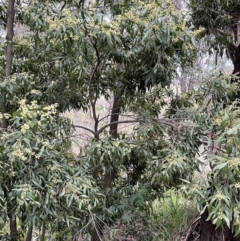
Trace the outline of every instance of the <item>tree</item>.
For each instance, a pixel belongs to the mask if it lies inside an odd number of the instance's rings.
[[[113,144],[109,150],[106,143],[112,143],[119,136],[117,131],[120,111],[124,106],[124,102],[130,101],[137,92],[144,94],[147,89],[151,89],[154,85],[161,84],[163,87],[169,85],[177,64],[181,62],[185,64],[190,60],[187,56],[194,50],[193,43],[193,35],[186,25],[184,20],[170,3],[162,3],[157,4],[153,2],[146,4],[138,2],[126,2],[122,4],[107,4],[99,3],[90,6],[87,12],[83,12],[84,18],[80,16],[81,9],[71,12],[67,9],[59,14],[60,17],[55,16],[54,20],[48,18],[46,24],[48,34],[47,38],[41,38],[41,42],[48,44],[49,58],[55,60],[51,53],[56,53],[62,73],[61,78],[71,72],[70,89],[71,91],[76,84],[81,85],[79,89],[91,107],[92,115],[94,119],[94,130],[90,130],[97,142],[92,148],[98,153],[93,153],[90,147],[88,160],[93,168],[93,172],[99,184],[103,181],[102,188],[108,200],[116,199],[116,187],[113,189],[114,173],[120,173],[126,154],[118,155],[113,147],[118,147]],[[102,94],[107,97],[109,93],[113,93],[114,99],[111,116],[109,124],[99,128],[100,120],[96,113],[96,101]],[[104,149],[114,153],[109,156],[94,147],[101,149],[100,135],[108,126],[111,138],[103,141]],[[48,69],[51,76],[56,76],[55,68]],[[126,122],[143,122],[142,118],[136,118]],[[114,215],[111,213],[111,217],[102,217],[108,224]],[[108,187],[114,191],[106,193]],[[77,102],[78,107],[84,102]],[[112,163],[112,155],[116,161]],[[81,86],[86,86],[85,91]],[[113,208],[112,204],[107,208]],[[98,237],[95,231],[94,237]]]
[[[14,43],[13,34],[14,1],[9,0],[8,4],[7,21],[7,42],[1,42],[1,51],[4,57],[0,59],[6,66],[6,76],[2,72],[1,85],[2,126],[0,149],[1,147],[0,164],[1,168],[0,189],[1,228],[0,237],[5,240],[32,240],[32,234],[38,230],[40,240],[45,240],[46,235],[51,235],[61,229],[66,237],[70,237],[75,234],[75,230],[78,225],[85,226],[89,215],[88,207],[97,205],[98,188],[94,184],[93,180],[84,167],[79,170],[74,163],[79,160],[70,152],[72,127],[71,123],[60,115],[56,104],[49,104],[35,100],[41,93],[34,88],[32,72],[24,72],[20,65],[26,49],[22,49],[23,45]],[[10,234],[6,226],[9,222]],[[55,220],[55,225],[52,225],[51,220]]]
[[[159,118],[159,112],[167,106],[165,99],[171,95],[167,90],[178,66],[190,64],[195,55],[195,38],[202,30],[194,32],[188,25],[183,15],[168,1],[150,1],[146,3],[142,1],[97,1],[89,5],[83,1],[34,1],[19,9],[18,19],[27,30],[25,35],[18,35],[13,39],[14,55],[11,77],[9,81],[3,80],[1,87],[2,98],[8,102],[9,124],[7,131],[3,136],[1,161],[4,165],[3,174],[13,164],[13,176],[2,175],[2,188],[6,182],[11,182],[11,188],[3,192],[2,211],[10,203],[22,226],[19,232],[28,230],[27,241],[34,230],[42,230],[42,240],[46,234],[58,229],[59,239],[66,239],[70,233],[60,234],[62,229],[70,230],[73,238],[83,230],[90,232],[88,222],[92,224],[92,240],[100,240],[106,225],[112,225],[118,222],[131,220],[131,216],[138,210],[150,209],[146,204],[162,193],[163,187],[168,188],[180,183],[180,178],[191,180],[193,171],[199,166],[194,160],[199,144],[198,135],[193,135],[192,126],[188,127],[187,117],[183,115],[179,116],[178,105],[172,105],[165,117]],[[91,110],[94,121],[93,129],[82,126],[75,126],[89,131],[93,136],[83,155],[77,158],[69,152],[71,129],[66,119],[62,118],[59,112],[63,112],[67,109],[76,109]],[[105,117],[100,118],[97,113],[96,102],[102,96],[108,98],[111,93],[114,98],[112,110],[110,114],[110,122],[101,127],[101,122]],[[117,130],[120,123],[140,123],[130,137],[124,135]],[[119,115],[133,110],[136,114],[129,119],[121,121]],[[191,105],[187,98],[183,99],[184,107]],[[18,151],[18,159],[16,156],[16,147]],[[102,220],[99,226],[98,218]],[[196,133],[200,130],[195,128]]]
[[[198,1],[192,0],[190,5],[192,9],[192,21],[196,27],[203,26],[205,30],[203,36],[208,44],[210,53],[215,53],[222,56],[225,49],[229,58],[231,59],[234,67],[233,76],[228,77],[227,85],[232,86],[235,90],[228,94],[218,96],[217,105],[215,103],[215,110],[220,110],[212,124],[212,128],[209,129],[209,158],[211,162],[211,174],[208,178],[208,184],[204,187],[206,188],[204,198],[201,198],[201,203],[204,207],[201,219],[201,236],[200,240],[240,240],[237,210],[238,204],[238,191],[234,189],[238,179],[237,168],[238,164],[232,165],[230,159],[238,159],[238,153],[236,143],[238,142],[237,137],[230,143],[231,136],[237,128],[237,124],[229,119],[238,118],[237,110],[234,109],[238,106],[239,88],[238,83],[239,69],[239,45],[239,1]],[[224,112],[226,116],[226,123],[222,126],[223,115]],[[213,100],[217,95],[213,96]],[[232,115],[236,115],[234,118]]]

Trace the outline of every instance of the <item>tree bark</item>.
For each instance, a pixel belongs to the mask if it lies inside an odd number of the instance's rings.
[[[5,73],[7,79],[11,74],[13,57],[13,43],[12,43],[14,32],[14,18],[15,12],[14,10],[15,0],[9,0],[8,2],[7,15],[7,32],[6,37],[7,43],[6,56],[6,60]],[[10,228],[10,232],[11,240],[17,240],[17,224],[16,217],[14,212],[8,210],[8,214],[10,225],[9,223]],[[1,128],[2,130],[6,130],[8,126],[7,120],[4,116],[7,110],[7,108],[6,99],[1,105],[1,111],[2,115]]]
[[[216,229],[215,225],[213,225],[211,221],[206,221],[208,217],[208,213],[207,210],[202,214],[200,223],[201,223],[200,237],[200,241],[224,241],[226,236],[224,235],[227,235],[228,237],[229,229],[224,230],[220,228]]]
[[[122,100],[121,95],[122,97],[123,91],[123,86],[119,83],[117,87],[115,95],[114,94],[114,99],[111,113],[110,124],[113,123],[115,124],[110,125],[109,129],[109,133],[111,136],[111,137],[116,139],[118,136],[118,123],[121,108]],[[103,190],[106,190],[107,188],[111,188],[114,180],[115,174],[114,172],[106,172],[103,178]],[[102,241],[102,229],[99,228],[98,230],[94,229],[92,233],[92,241]]]
[[[5,74],[6,78],[10,76],[11,74],[12,65],[13,57],[13,44],[12,42],[14,34],[14,28],[13,30],[14,20],[15,11],[14,8],[15,0],[10,0],[8,1],[7,18],[7,26],[6,30],[7,30],[6,38],[7,44],[6,55],[6,59]],[[5,101],[4,101],[1,106],[2,118],[1,125],[1,127],[4,131],[7,127],[7,121],[4,115],[6,112],[6,105]]]
[[[202,214],[200,223],[201,227],[200,234],[200,241],[240,241],[240,235],[239,235],[235,237],[235,236],[231,229],[226,225],[222,228],[220,228],[220,227],[216,229],[216,226],[211,223],[213,222],[209,221],[206,221],[208,217],[208,212],[207,210]]]
[[[44,241],[45,240],[46,226],[45,222],[43,222],[42,227],[42,229],[40,241]]]
[[[92,233],[92,235],[91,240],[94,241],[102,241],[101,236],[102,236],[102,232],[99,231],[101,230],[98,230],[94,229]]]
[[[31,241],[32,239],[32,234],[33,228],[34,227],[30,226],[27,233],[26,240],[24,241]]]
[[[9,240],[13,241],[17,241],[18,239],[17,225],[16,216],[13,214],[8,214],[10,221],[9,220],[10,224],[10,235],[11,239]]]
[[[110,134],[112,138],[116,139],[118,136],[118,124],[120,112],[121,106],[121,96],[124,88],[119,85],[117,88],[114,98],[113,105],[111,113],[110,124],[113,123],[115,124],[110,125],[109,134]],[[104,176],[103,185],[103,189],[110,188],[112,187],[112,184],[114,180],[114,173],[106,173]]]
[[[8,45],[7,43],[6,60],[6,67],[5,71],[6,77],[10,76],[11,74],[12,65],[13,57],[13,44],[12,42],[14,34],[13,23],[14,25],[14,15],[15,13],[14,8],[15,0],[10,0],[8,1],[7,24],[7,33],[6,38]]]
[[[231,45],[230,43],[227,49],[227,54],[228,56],[232,61],[234,67],[233,74],[235,74],[239,75],[240,71],[240,43],[237,47],[235,44],[231,43]]]

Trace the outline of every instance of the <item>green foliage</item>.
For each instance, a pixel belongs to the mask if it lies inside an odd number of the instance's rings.
[[[222,0],[218,1],[212,1],[202,0],[198,1],[194,0],[191,0],[191,5],[193,12],[193,19],[194,23],[198,26],[206,27],[207,34],[211,34],[213,30],[219,29],[219,30],[224,28],[225,26],[230,24],[231,20],[231,13],[236,10],[239,6],[238,1],[234,0],[226,1]]]
[[[141,93],[136,93],[134,99],[131,99],[125,102],[124,109],[126,111],[133,112],[141,116],[145,115],[145,117],[157,117],[158,115],[161,111],[164,106],[166,106],[166,99],[172,96],[172,92],[169,93],[160,86],[154,86],[154,88],[153,88],[146,93],[143,99]]]
[[[198,212],[195,207],[195,204],[184,199],[181,195],[174,192],[175,191],[171,191],[165,193],[164,197],[159,200],[156,200],[153,205],[152,216],[152,230],[155,234],[154,240],[158,241],[162,241],[167,240],[165,241],[176,240],[181,239],[181,235],[187,230],[196,216],[197,216]]]
[[[208,183],[200,183],[193,187],[191,192],[197,197],[200,206],[203,206],[202,212],[207,208],[209,215],[209,221],[210,219],[218,226],[222,226],[225,224],[233,229],[236,234],[240,232],[238,219],[239,197],[238,199],[239,193],[238,189],[239,187],[239,109],[233,105],[221,111],[215,119],[213,123],[213,127],[217,136],[215,142],[214,152],[208,156],[210,162],[213,167],[208,177]],[[208,143],[211,143],[210,139]]]
[[[93,181],[83,168],[80,171],[75,164],[76,160],[69,150],[71,144],[70,137],[72,130],[71,125],[68,119],[61,117],[56,109],[56,105],[46,106],[38,105],[35,100],[28,104],[25,100],[21,100],[17,111],[10,115],[5,114],[9,121],[11,128],[3,133],[1,137],[1,144],[0,169],[1,175],[0,182],[1,204],[0,202],[1,218],[1,229],[5,226],[9,213],[17,213],[16,218],[21,222],[21,233],[29,226],[40,228],[44,222],[47,227],[53,222],[57,225],[63,223],[62,228],[67,229],[76,225],[84,225],[87,220],[88,215],[87,210],[97,205],[98,201],[95,195],[98,193]]]
[[[92,97],[96,98],[100,95],[108,96],[109,90],[113,91],[119,82],[123,83],[126,96],[133,95],[136,90],[143,92],[148,88],[160,83],[164,86],[169,85],[174,74],[177,64],[190,64],[194,55],[194,40],[195,32],[187,27],[183,15],[173,8],[172,4],[164,1],[156,3],[152,0],[149,4],[139,1],[122,3],[114,3],[115,14],[104,17],[105,12],[109,11],[108,7],[98,3],[90,5],[88,12],[80,6],[75,6],[70,12],[68,2],[60,8],[50,4],[44,4],[40,2],[35,2],[24,9],[23,20],[24,24],[30,27],[33,33],[20,38],[16,37],[15,59],[17,72],[29,72],[35,76],[36,89],[43,93],[42,99],[51,103],[58,102],[61,109],[72,108],[87,108],[89,100],[89,91],[92,91]],[[61,92],[61,97],[56,94]],[[119,69],[119,63],[123,69]]]
[[[66,239],[72,234],[80,234],[83,229],[84,235],[92,231],[89,223],[93,224],[94,217],[101,220],[101,229],[105,224],[112,225],[121,222],[130,222],[136,219],[137,212],[150,214],[151,203],[157,196],[161,196],[164,190],[181,184],[183,179],[190,182],[195,170],[199,168],[199,163],[195,158],[203,136],[209,131],[209,127],[220,109],[216,107],[226,88],[221,85],[225,77],[219,76],[209,82],[199,95],[199,100],[194,100],[196,93],[187,94],[181,97],[172,98],[173,93],[167,89],[176,73],[177,67],[190,65],[196,53],[195,46],[195,38],[202,33],[202,29],[195,31],[187,23],[183,14],[174,7],[171,1],[137,1],[97,1],[85,7],[84,1],[34,1],[20,10],[19,19],[26,30],[25,34],[16,34],[13,41],[14,55],[12,74],[8,79],[4,77],[4,68],[0,67],[1,78],[0,89],[0,103],[6,103],[9,114],[4,113],[9,125],[1,136],[0,171],[0,210],[3,214],[0,221],[2,228],[8,221],[9,214],[17,215],[23,234],[30,226],[39,231],[44,224],[50,237]],[[95,130],[91,131],[97,138],[91,140],[81,156],[75,157],[71,152],[71,136],[73,132],[71,123],[60,114],[67,109],[96,110],[96,101],[102,96],[108,97],[116,92],[122,88],[121,100],[124,105],[123,109],[138,114],[139,124],[135,126],[133,133],[127,136],[121,134],[115,139],[98,129],[99,117],[95,116]],[[104,189],[102,182],[105,174],[114,173],[115,178],[111,188]],[[201,110],[201,101],[209,97],[207,108]],[[1,54],[4,56],[7,43],[1,42]],[[5,57],[2,57],[0,66],[5,66]],[[173,99],[169,106],[167,99]],[[172,109],[168,112],[164,112],[168,108]],[[158,119],[160,112],[163,117]]]
[[[190,129],[186,129],[187,125],[181,122],[184,134],[181,134],[172,129],[171,124],[168,128],[165,124],[154,122],[149,118],[143,123],[136,127],[132,136],[119,135],[119,139],[114,139],[110,136],[106,136],[97,141],[90,143],[85,154],[85,162],[88,163],[93,172],[97,170],[98,175],[97,180],[101,186],[102,176],[107,173],[114,173],[114,185],[111,190],[107,189],[105,192],[106,198],[100,206],[104,206],[108,212],[102,212],[102,210],[94,209],[94,211],[106,223],[113,223],[117,220],[132,221],[136,218],[136,210],[143,212],[149,212],[152,203],[155,198],[161,196],[165,188],[170,188],[178,185],[182,183],[181,179],[183,179],[191,181],[194,170],[198,169],[199,162],[194,159],[199,147],[199,141],[194,135],[198,130],[196,127],[196,132]],[[167,130],[171,138],[166,136]]]
[[[203,136],[199,136],[205,144],[208,151],[207,157],[210,163],[211,169],[204,180],[204,178],[192,183],[186,182],[187,183],[182,190],[186,190],[187,195],[196,198],[199,209],[202,213],[207,209],[209,215],[207,220],[211,220],[217,227],[227,225],[236,235],[240,232],[238,219],[239,207],[239,148],[239,115],[238,100],[232,102],[231,97],[237,90],[234,84],[230,84],[230,80],[236,76],[220,74],[209,78],[205,87],[200,88],[200,106],[201,113],[196,113],[192,115],[195,121],[201,125]]]
[[[129,238],[129,240],[144,240],[148,241],[155,240],[154,238],[156,235],[151,225],[153,221],[151,219],[147,213],[137,211],[135,214],[131,219],[131,222],[122,222],[121,228],[118,231],[116,236],[116,240],[120,240],[124,238]]]
[[[236,42],[237,38],[237,26],[239,15],[239,10],[240,8],[239,1],[235,0],[220,0],[216,1],[200,0],[201,1],[195,0],[190,0],[190,6],[192,10],[192,16],[191,21],[197,28],[202,27],[205,29],[202,32],[201,37],[208,36],[205,40],[209,47],[209,53],[217,52],[222,56],[224,52],[223,51],[229,43]]]
[[[150,208],[150,212],[138,211],[132,214],[131,221],[123,220],[119,226],[118,224],[119,229],[115,235],[115,240],[120,240],[124,238],[129,240],[164,241],[179,240],[184,237],[186,232],[191,224],[194,220],[198,213],[194,203],[190,202],[185,199],[178,193],[172,190],[163,193],[161,198],[155,199],[153,203],[145,203]],[[125,215],[129,215],[129,212]]]

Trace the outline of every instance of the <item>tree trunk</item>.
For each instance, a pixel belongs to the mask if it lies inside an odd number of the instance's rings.
[[[14,22],[14,15],[15,13],[14,8],[15,0],[10,0],[8,1],[7,18],[7,29],[6,40],[7,42],[6,57],[5,76],[8,77],[11,75],[12,64],[13,58],[13,43],[12,43],[14,32],[13,28]],[[1,105],[2,118],[1,123],[1,127],[4,131],[7,127],[7,121],[4,115],[6,112],[7,111],[6,104],[4,101]]]
[[[45,240],[46,226],[45,222],[42,223],[42,228],[40,241],[44,241]]]
[[[14,22],[14,16],[15,12],[14,10],[15,0],[9,0],[8,2],[7,15],[7,31],[6,38],[7,42],[6,57],[6,61],[5,72],[6,78],[10,76],[11,75],[13,56],[13,43],[12,43],[14,32],[13,28]],[[11,240],[14,241],[18,239],[17,236],[17,224],[16,217],[14,212],[10,211],[11,209],[9,206],[8,208],[8,212],[10,231]],[[8,126],[7,120],[4,116],[7,110],[6,101],[4,101],[1,105],[2,118],[1,123],[1,128],[2,130],[6,130]]]
[[[216,229],[216,226],[211,223],[213,222],[209,221],[206,221],[208,217],[208,212],[207,210],[202,214],[201,219],[201,223],[200,221],[201,228],[200,233],[200,237],[199,241],[240,241],[240,235],[233,237],[235,236],[231,229],[225,225],[224,228],[220,228]]]
[[[240,72],[240,43],[237,47],[236,45],[231,43],[231,45],[230,43],[227,50],[227,54],[228,56],[232,61],[234,68],[233,74],[239,74]]]
[[[202,214],[200,223],[201,227],[200,234],[200,241],[233,241],[232,236],[230,230],[227,226],[223,229],[221,228],[216,229],[216,227],[217,226],[213,225],[211,221],[206,221],[208,217],[208,212],[207,210]]]
[[[116,139],[118,136],[118,124],[121,106],[122,102],[122,98],[121,97],[123,93],[123,88],[119,82],[119,84],[115,94],[111,113],[110,124],[111,124],[110,127],[109,132],[112,137]],[[111,188],[114,180],[114,172],[106,172],[103,178],[103,190],[106,190],[107,188]],[[92,241],[102,241],[102,228],[97,229],[99,230],[94,229],[92,233]]]
[[[11,236],[10,240],[12,241],[16,241],[18,240],[17,225],[16,216],[13,214],[9,214],[10,224],[10,238]]]
[[[111,113],[110,124],[111,124],[110,127],[109,132],[112,138],[116,139],[118,136],[118,124],[120,112],[121,104],[121,97],[123,90],[124,89],[120,86],[118,86],[114,97],[113,105]],[[103,188],[104,190],[107,188],[111,188],[112,184],[114,180],[114,173],[106,173],[104,176],[103,184]]]
[[[116,139],[118,136],[118,124],[119,118],[122,102],[122,95],[124,91],[124,87],[121,82],[118,82],[116,87],[116,91],[114,95],[114,99],[111,114],[109,132],[112,138]],[[107,188],[111,188],[114,180],[115,175],[114,171],[112,172],[106,172],[103,178],[103,185],[102,187],[104,192]],[[91,241],[102,241],[103,231],[104,227],[101,227],[101,225],[94,225],[94,228],[92,232]],[[119,73],[124,71],[124,64],[117,64],[117,70]]]
[[[92,235],[91,240],[94,241],[102,241],[101,236],[102,236],[102,232],[99,230],[94,229],[92,233]]]
[[[14,32],[13,28],[14,20],[14,15],[15,13],[14,8],[15,0],[10,0],[8,1],[7,24],[7,33],[6,37],[7,43],[6,60],[6,67],[5,71],[6,77],[10,76],[11,74],[12,65],[13,57],[13,43],[12,43]]]
[[[32,234],[33,228],[34,227],[30,226],[27,233],[26,240],[24,241],[31,241],[32,239]]]

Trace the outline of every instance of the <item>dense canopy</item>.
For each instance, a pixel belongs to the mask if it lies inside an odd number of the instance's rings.
[[[162,199],[168,191],[174,189],[187,199],[196,202],[201,219],[200,226],[200,240],[238,240],[240,203],[239,198],[239,146],[238,73],[240,69],[239,41],[239,1],[190,1],[189,5],[179,9],[181,1],[139,1],[72,1],[21,1],[9,0],[0,2],[0,19],[5,39],[0,40],[0,103],[1,107],[0,160],[0,237],[4,240],[31,240],[34,236],[41,240],[120,240],[119,234],[127,238],[130,234],[143,240],[163,240],[149,222],[154,216],[154,203]],[[220,72],[202,75],[195,69],[198,58],[212,58],[199,51],[202,42],[211,53],[223,55],[225,48],[234,66],[234,75]],[[197,82],[186,91],[177,92],[174,84],[178,81],[184,81],[184,74],[188,75],[192,71]],[[206,174],[202,167],[209,164],[209,170]],[[199,161],[200,154],[204,155],[206,160]],[[66,117],[74,113],[74,121]],[[123,124],[132,125],[122,130]],[[82,140],[87,135],[87,144]],[[224,239],[218,239],[223,232]]]

